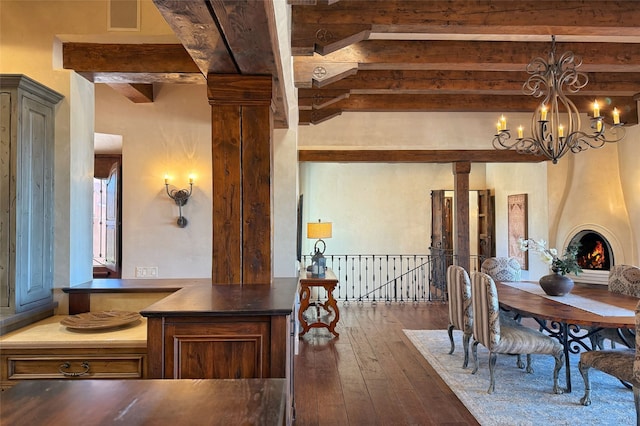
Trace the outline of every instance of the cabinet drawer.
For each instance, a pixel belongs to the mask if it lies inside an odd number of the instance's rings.
[[[144,354],[130,354],[132,355],[104,356],[59,355],[51,356],[7,356],[7,380],[39,379],[59,379],[64,378],[87,379],[97,379],[104,378],[115,379],[126,378],[139,379],[144,378]]]

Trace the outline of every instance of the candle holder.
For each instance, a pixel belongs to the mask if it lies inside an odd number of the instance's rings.
[[[612,112],[612,124],[605,125],[604,118],[601,114],[601,106],[596,100],[593,105],[593,115],[588,132],[581,130],[581,118],[577,107],[562,90],[571,94],[576,93],[588,84],[588,75],[576,70],[582,63],[582,59],[568,51],[556,58],[555,45],[555,36],[552,36],[552,45],[547,59],[540,57],[534,58],[526,68],[529,77],[523,86],[523,93],[543,100],[533,113],[531,121],[531,136],[524,137],[522,127],[518,128],[518,137],[512,140],[505,116],[501,116],[496,126],[497,131],[493,139],[494,149],[511,149],[517,152],[536,155],[543,155],[555,163],[568,152],[578,153],[591,148],[597,149],[608,143],[616,143],[624,138],[626,132],[620,120],[620,112],[614,108]]]
[[[187,227],[188,221],[182,214],[182,207],[187,204],[188,200],[192,193],[193,185],[193,181],[191,178],[189,184],[189,189],[173,189],[169,190],[168,178],[165,178],[165,188],[168,196],[173,200],[179,208],[179,216],[177,222],[178,227],[182,228]]]

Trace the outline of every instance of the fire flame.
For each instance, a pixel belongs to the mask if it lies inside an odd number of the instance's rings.
[[[581,268],[590,269],[602,269],[604,265],[606,260],[605,253],[605,249],[601,241],[597,241],[595,246],[593,250],[578,259],[578,263]]]

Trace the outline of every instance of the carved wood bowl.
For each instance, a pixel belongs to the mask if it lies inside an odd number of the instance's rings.
[[[88,312],[69,316],[61,320],[60,324],[65,326],[69,329],[86,331],[103,330],[129,325],[141,319],[141,315],[137,312],[129,311],[104,311]]]

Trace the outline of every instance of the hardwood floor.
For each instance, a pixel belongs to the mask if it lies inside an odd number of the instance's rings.
[[[340,320],[336,329],[341,336],[334,338],[326,329],[313,329],[300,339],[299,353],[295,360],[296,425],[477,425],[478,423],[403,333],[401,329],[446,329],[448,322],[447,305],[441,302],[435,303],[379,305],[375,306],[351,304],[347,306],[340,305]]]

